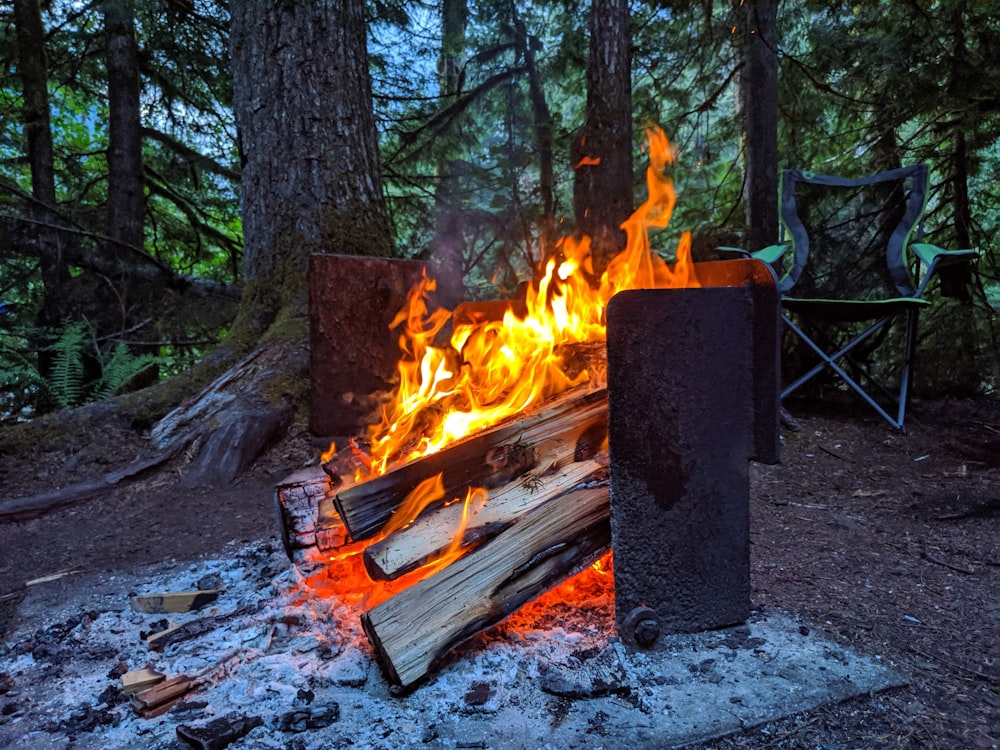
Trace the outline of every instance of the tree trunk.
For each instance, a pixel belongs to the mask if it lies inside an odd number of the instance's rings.
[[[281,285],[291,275],[302,277],[309,253],[323,251],[354,255],[392,256],[391,230],[384,201],[371,94],[366,37],[365,6],[361,0],[319,0],[309,3],[273,1],[236,3],[232,7],[232,59],[235,95],[234,110],[243,165],[241,191],[244,238],[244,274],[247,281]],[[293,292],[302,292],[303,284],[295,280]]]
[[[305,269],[310,253],[322,250],[358,255],[390,255],[393,248],[382,189],[368,71],[364,2],[360,0],[326,0],[306,3],[274,0],[232,5],[234,107],[243,162],[241,193],[247,283],[228,344],[251,352],[192,400],[165,417],[153,431],[156,446],[164,449],[180,440],[194,440],[200,448],[184,481],[190,486],[226,483],[243,471],[286,427],[308,391],[308,361]]]
[[[555,216],[554,195],[553,138],[551,117],[538,69],[531,38],[524,23],[515,16],[515,43],[527,69],[529,88],[529,99],[531,103],[537,144],[539,155],[539,189],[542,211],[538,221],[542,248],[550,248],[555,240],[554,233]]]
[[[117,242],[110,244],[110,251],[118,257],[125,254],[120,244],[141,248],[144,243],[144,221],[145,199],[143,181],[142,136],[138,50],[135,38],[134,11],[131,0],[114,0],[104,5],[109,116],[108,179],[108,236]]]
[[[459,177],[453,173],[451,158],[440,158],[437,169],[437,182],[435,188],[435,206],[436,220],[435,233],[431,243],[433,274],[438,283],[437,299],[443,307],[454,308],[464,297],[463,239],[460,200]],[[464,53],[468,9],[466,0],[443,0],[441,7],[442,35],[441,50],[438,63],[439,77],[439,92],[442,108],[450,106],[460,92],[462,57]]]
[[[752,3],[737,2],[737,11],[744,15],[740,28],[743,34],[739,50],[743,64],[741,69],[739,94],[745,132],[745,208],[748,233],[747,246],[750,250],[756,250],[776,242],[778,238],[779,217],[777,120],[778,84],[777,28],[777,0],[758,0]]]
[[[18,63],[24,98],[23,114],[25,137],[32,184],[32,195],[37,203],[30,208],[29,213],[35,220],[44,221],[56,203],[55,177],[45,55],[45,35],[39,4],[33,0],[14,0],[14,14],[17,38]],[[57,327],[62,321],[62,287],[69,277],[68,269],[60,251],[59,238],[55,231],[42,227],[37,235],[38,256],[43,288],[42,303],[37,319],[40,328]],[[43,350],[39,354],[39,372],[48,374],[52,354]]]
[[[591,237],[595,271],[600,274],[610,258],[625,246],[626,236],[620,226],[633,212],[631,79],[631,57],[628,3],[624,0],[593,0],[590,21],[590,49],[587,70],[587,96],[585,122],[571,152],[571,160],[575,169],[574,188],[574,213],[578,230]]]

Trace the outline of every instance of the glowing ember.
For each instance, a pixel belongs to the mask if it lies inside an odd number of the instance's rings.
[[[509,306],[502,321],[455,325],[447,348],[432,343],[452,315],[442,308],[429,314],[425,297],[436,288],[434,280],[425,277],[411,290],[406,307],[397,315],[391,327],[404,326],[400,338],[399,386],[392,400],[383,409],[382,422],[372,428],[369,477],[385,473],[390,466],[440,451],[443,447],[532,407],[558,393],[589,381],[586,370],[573,377],[567,374],[557,348],[569,344],[605,340],[605,308],[612,295],[624,289],[698,286],[690,256],[690,234],[682,235],[672,267],[650,249],[649,230],[667,227],[675,201],[672,180],[663,173],[673,154],[662,129],[648,130],[650,164],[646,173],[648,199],[623,225],[628,239],[626,249],[612,259],[596,288],[587,281],[593,274],[589,238],[561,240],[556,255],[547,259],[539,279],[526,292],[527,315],[519,318]],[[408,508],[408,520],[416,515]]]

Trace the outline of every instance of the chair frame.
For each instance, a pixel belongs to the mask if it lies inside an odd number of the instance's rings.
[[[752,253],[736,248],[720,248],[763,260],[776,266],[781,264],[787,250],[792,249],[790,268],[783,273],[778,270],[783,309],[781,319],[821,360],[781,390],[781,399],[785,398],[827,368],[834,372],[872,408],[894,428],[905,432],[905,419],[916,355],[919,310],[931,303],[922,297],[936,271],[945,265],[973,261],[979,254],[972,250],[947,250],[921,242],[923,214],[927,198],[928,170],[926,164],[916,164],[860,178],[818,174],[799,169],[785,169],[781,175],[781,202],[782,242]],[[891,299],[856,301],[799,298],[794,296],[794,288],[809,260],[810,236],[798,212],[796,188],[801,183],[848,188],[856,188],[907,180],[911,182],[903,214],[889,237],[885,251],[888,272],[899,296]],[[850,355],[856,347],[904,314],[906,321],[898,394],[892,393]],[[872,321],[866,328],[831,353],[827,352],[793,320],[790,312],[807,319],[820,319],[840,323]],[[851,361],[882,394],[895,404],[894,414],[884,407],[837,362],[844,359]],[[908,251],[913,251],[919,261],[917,270],[927,267],[914,283],[909,270]],[[851,310],[849,315],[837,315],[838,311]]]

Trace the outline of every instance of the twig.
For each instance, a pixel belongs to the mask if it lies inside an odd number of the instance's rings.
[[[813,718],[789,730],[761,746],[763,748],[775,747],[780,743],[802,730],[818,722],[820,717],[813,717]]]
[[[817,444],[818,448],[832,456],[848,463],[853,463],[853,461],[843,455],[838,453],[831,449],[827,448],[821,444]]]
[[[924,551],[921,556],[931,562],[952,570],[965,574],[974,574],[976,571],[972,568],[964,567],[952,564],[931,554],[930,552]]]
[[[908,648],[912,651],[932,661],[934,661],[953,669],[977,678],[991,683],[996,681],[998,677],[987,675],[986,673],[960,665],[946,659],[930,654],[911,644],[908,644]]]

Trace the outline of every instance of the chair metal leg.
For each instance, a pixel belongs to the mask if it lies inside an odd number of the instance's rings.
[[[905,414],[908,403],[910,382],[915,363],[917,337],[918,309],[914,308],[907,312],[907,326],[905,338],[905,344],[904,363],[901,374],[901,383],[897,419],[900,431],[904,429]]]
[[[866,392],[864,388],[841,367],[835,361],[846,354],[890,321],[891,316],[881,318],[839,350],[831,355],[827,354],[786,315],[782,313],[782,320],[821,358],[821,362],[782,391],[781,398],[783,399],[826,367],[830,367],[835,372],[878,413],[897,430],[904,430],[902,418],[894,418],[876,401]],[[909,369],[904,374],[904,383],[908,383]],[[901,398],[901,405],[906,402]]]

